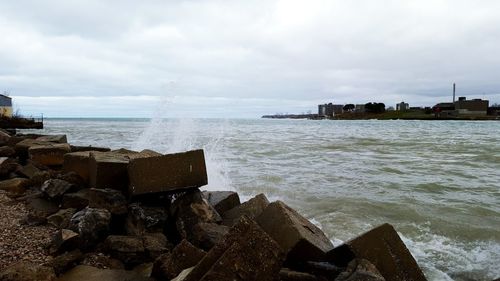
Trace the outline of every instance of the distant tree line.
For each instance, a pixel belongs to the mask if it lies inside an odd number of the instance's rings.
[[[381,113],[385,112],[385,104],[383,103],[374,103],[370,102],[365,104],[365,112],[370,113]]]

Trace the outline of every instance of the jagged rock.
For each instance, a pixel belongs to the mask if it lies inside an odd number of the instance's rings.
[[[153,268],[153,276],[158,279],[162,280],[164,279],[169,280],[176,277],[180,273],[185,269],[191,267],[195,265],[204,257],[206,253],[202,250],[198,249],[186,240],[182,240],[173,250],[172,253],[165,254],[159,257],[155,262]]]
[[[91,247],[92,246],[107,235],[109,231],[111,219],[111,214],[108,210],[104,209],[96,209],[88,207],[74,214],[70,221],[70,228],[79,234],[81,239],[85,246]]]
[[[75,214],[77,210],[74,208],[69,208],[67,209],[62,209],[55,213],[47,217],[47,223],[59,229],[68,228],[72,217]]]
[[[8,267],[1,272],[0,273],[0,280],[5,281],[56,281],[56,276],[53,269],[51,267],[43,266],[38,265],[31,262],[23,261],[14,264]]]
[[[268,205],[264,211],[257,217],[256,221],[281,247],[287,253],[287,261],[319,261],[324,260],[326,252],[334,248],[332,243],[319,228],[281,201],[277,201]]]
[[[60,277],[58,281],[119,281],[153,281],[153,279],[146,277],[142,276],[139,273],[132,271],[116,269],[100,269],[95,267],[84,265],[79,265],[69,271]]]
[[[163,232],[168,218],[168,211],[163,207],[156,207],[144,206],[139,203],[134,203],[129,205],[127,217],[125,226],[127,235],[138,236],[142,235],[146,232]]]
[[[112,150],[109,148],[103,147],[85,146],[79,146],[71,145],[71,151],[74,152],[80,152],[91,151],[104,152],[108,152]]]
[[[203,191],[203,196],[208,202],[212,206],[213,206],[218,213],[221,214],[225,213],[227,211],[240,205],[240,199],[238,193],[231,191]]]
[[[64,155],[63,166],[63,172],[74,172],[78,174],[84,181],[87,185],[89,181],[89,171],[90,155],[91,151],[84,151],[80,152],[76,152],[68,153]]]
[[[61,144],[49,143],[44,145],[36,145],[29,147],[28,151],[30,159],[34,161],[43,165],[50,166],[62,166],[64,159],[64,154],[69,153],[71,149],[68,144]]]
[[[28,198],[26,201],[26,207],[29,211],[27,216],[25,219],[24,223],[30,225],[39,225],[47,223],[47,217],[59,211],[59,207],[54,203],[39,197],[35,197],[33,198]]]
[[[124,191],[127,189],[128,183],[127,166],[129,162],[129,158],[127,154],[115,152],[91,152],[89,160],[89,186],[95,188],[110,188]]]
[[[75,249],[81,245],[81,240],[79,234],[71,230],[67,229],[61,229],[54,234],[49,250],[49,253],[52,254],[62,253],[66,251],[70,251]]]
[[[64,272],[73,267],[83,258],[83,253],[79,250],[78,249],[68,252],[66,252],[52,259],[47,265],[52,267],[57,275],[59,275]]]
[[[56,143],[67,143],[67,139],[66,135],[46,135],[36,138],[37,141],[51,142]]]
[[[215,245],[228,233],[229,227],[213,223],[199,223],[194,226],[192,236],[192,240],[193,244],[194,244],[202,249],[207,251],[211,249]]]
[[[195,189],[187,192],[174,201],[171,207],[171,213],[176,219],[176,226],[179,233],[180,237],[192,241],[193,228],[196,224],[205,222],[206,223],[212,223],[221,221],[220,215],[204,200],[199,190]]]
[[[279,245],[252,220],[244,215],[240,220],[219,243],[212,248],[207,254],[184,279],[184,281],[233,280],[240,280],[269,281],[278,279],[278,274],[285,256]]]
[[[384,224],[363,234],[328,252],[327,257],[333,263],[340,266],[346,266],[353,258],[361,258],[370,261],[379,271],[385,279],[389,281],[404,280],[427,280],[413,257],[393,227],[389,224]]]
[[[254,219],[261,214],[264,209],[269,205],[269,201],[263,193],[257,195],[253,198],[246,202],[245,202],[238,206],[222,214],[223,221],[222,224],[228,226],[232,226],[244,215],[252,219]]]
[[[384,281],[386,280],[380,273],[374,265],[367,260],[363,259],[353,259],[349,264],[345,271],[341,273],[334,281]],[[398,279],[401,280],[414,280],[412,279]]]
[[[73,193],[67,193],[63,195],[62,202],[62,208],[74,208],[78,210],[80,210],[88,206],[89,204],[89,189],[83,189]]]
[[[15,155],[16,153],[16,152],[12,147],[8,146],[1,146],[0,149],[0,157],[11,157]]]
[[[91,188],[89,192],[89,207],[94,208],[99,208],[106,209],[113,215],[122,215],[127,213],[128,206],[127,205],[127,200],[124,195],[120,191],[112,189],[101,189]]]
[[[311,274],[303,272],[294,271],[287,268],[282,268],[279,273],[280,281],[322,281],[327,280]]]
[[[111,235],[106,238],[104,243],[107,250],[111,255],[113,257],[121,261],[126,264],[138,264],[145,261],[146,257],[146,254],[142,237],[127,236]]]
[[[163,233],[149,233],[142,236],[144,245],[144,248],[147,254],[151,259],[151,260],[155,260],[157,258],[161,255],[167,252],[171,246],[168,241],[166,237]]]
[[[29,179],[32,179],[37,173],[41,172],[41,170],[31,163],[27,163],[26,165],[21,167],[18,172],[20,175],[24,176]]]
[[[190,189],[202,186],[207,184],[207,175],[203,150],[195,150],[182,153],[171,154],[151,157],[133,157],[128,166],[128,173],[130,184],[128,193],[132,196],[151,193],[155,193],[183,189]]]
[[[46,181],[45,181],[41,187],[42,192],[51,199],[55,199],[60,198],[66,193],[71,190],[74,186],[70,183],[66,181],[58,179],[50,179]]]
[[[21,178],[12,178],[14,179],[9,179],[1,181],[0,182],[0,190],[2,190],[6,191],[14,196],[19,196],[23,194],[26,190],[26,188],[28,184],[29,183],[27,179]]]

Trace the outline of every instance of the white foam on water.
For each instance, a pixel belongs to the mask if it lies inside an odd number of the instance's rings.
[[[419,234],[415,237],[410,238],[399,233],[403,241],[408,247],[420,266],[422,267],[426,274],[428,280],[492,280],[500,276],[500,243],[493,241],[484,241],[462,242],[440,235],[432,233],[428,226],[422,226],[418,227]]]

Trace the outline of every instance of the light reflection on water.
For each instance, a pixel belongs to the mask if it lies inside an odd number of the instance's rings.
[[[466,280],[470,279],[489,280],[500,276],[500,145],[500,122],[424,121],[340,121],[183,119],[155,120],[153,124],[146,120],[54,120],[46,120],[44,133],[65,133],[73,144],[132,148],[137,149],[150,148],[162,152],[171,152],[203,147],[205,151],[209,176],[209,189],[235,189],[246,199],[262,191],[271,199],[281,199],[318,223],[333,241],[346,240],[381,223],[388,222],[396,227],[431,280]]]

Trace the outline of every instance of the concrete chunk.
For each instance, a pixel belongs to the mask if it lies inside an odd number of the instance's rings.
[[[379,271],[387,281],[406,280],[427,280],[413,257],[391,224],[383,224],[332,250],[327,255],[328,259],[335,264],[342,266],[346,266],[352,259],[357,258],[365,259],[371,262]]]
[[[89,171],[90,151],[84,151],[80,152],[73,152],[65,154],[63,158],[63,171],[67,173],[70,172],[76,172],[87,184],[89,181]]]
[[[128,168],[128,173],[130,182],[129,191],[130,195],[137,195],[150,193],[170,191],[182,189],[188,189],[202,186],[207,184],[207,175],[203,150],[193,150],[188,152],[151,157],[131,159]]]
[[[231,191],[203,191],[203,196],[208,202],[212,206],[213,206],[218,213],[221,214],[241,204],[240,199],[238,193]]]
[[[28,151],[30,147],[35,146],[40,146],[51,144],[50,142],[42,141],[38,141],[34,139],[28,138],[27,138],[20,141],[15,144],[15,149],[16,153],[19,157],[22,162],[23,162],[30,157],[29,156]]]
[[[179,274],[185,269],[195,266],[206,254],[203,250],[198,249],[186,240],[182,240],[173,250],[172,252],[161,256],[155,261],[153,268],[153,276],[160,280],[169,280],[176,277]]]
[[[127,205],[127,201],[125,197],[120,191],[112,189],[99,189],[91,188],[89,192],[89,208],[100,208],[108,210],[112,215],[120,215],[127,214],[128,207]]]
[[[89,186],[96,188],[109,188],[121,190],[126,190],[128,183],[127,166],[129,162],[129,158],[126,153],[110,152],[91,152],[89,160]]]
[[[64,160],[64,154],[69,153],[71,150],[69,144],[61,144],[49,143],[44,145],[37,145],[31,146],[28,150],[29,155],[30,159],[34,161],[43,165],[50,166],[59,166],[63,164]]]
[[[256,220],[259,224],[282,248],[287,254],[287,260],[292,261],[315,261],[323,260],[327,251],[334,249],[331,242],[321,230],[294,210],[281,201],[277,201],[268,205],[264,211],[259,216]]]
[[[44,135],[46,136],[42,136],[35,139],[38,141],[42,141],[58,143],[67,143],[67,139],[66,135]]]
[[[254,219],[261,214],[264,209],[269,205],[269,201],[263,193],[257,195],[253,198],[246,202],[245,202],[238,206],[222,214],[223,221],[223,225],[232,226],[244,215],[252,219]]]

